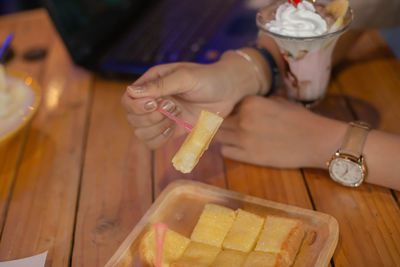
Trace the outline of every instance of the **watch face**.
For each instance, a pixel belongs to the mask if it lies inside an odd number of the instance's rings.
[[[358,164],[348,159],[341,158],[337,158],[331,161],[329,168],[329,172],[331,177],[336,181],[348,186],[357,186],[363,181],[364,177],[364,172],[362,167]]]

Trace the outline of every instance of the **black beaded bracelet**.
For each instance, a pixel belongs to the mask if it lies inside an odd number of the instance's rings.
[[[267,49],[254,45],[250,46],[250,47],[256,50],[264,57],[268,64],[271,70],[271,83],[270,90],[263,96],[268,97],[275,93],[277,89],[278,85],[279,77],[279,70],[275,60],[271,54]]]

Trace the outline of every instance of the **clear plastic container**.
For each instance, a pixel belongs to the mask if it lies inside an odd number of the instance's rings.
[[[166,188],[124,241],[106,265],[107,267],[114,266],[133,266],[138,267],[143,266],[140,261],[139,248],[140,241],[143,235],[148,231],[149,227],[157,222],[163,222],[171,229],[189,238],[194,227],[197,222],[205,204],[210,203],[214,203],[235,209],[240,208],[261,216],[274,215],[284,216],[292,218],[297,218],[303,221],[306,226],[306,234],[299,252],[296,258],[294,266],[302,266],[306,267],[317,266],[326,266],[328,265],[336,247],[338,240],[338,224],[335,218],[329,215],[323,213],[253,197],[197,182],[181,180],[172,183]]]

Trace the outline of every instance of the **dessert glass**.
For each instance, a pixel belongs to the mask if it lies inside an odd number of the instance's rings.
[[[302,103],[306,107],[310,108],[316,105],[325,95],[330,78],[332,58],[332,53],[339,36],[347,30],[353,18],[353,10],[349,7],[343,19],[343,24],[337,29],[331,32],[329,30],[330,25],[328,22],[328,32],[321,35],[310,37],[295,37],[282,35],[268,30],[266,24],[275,19],[275,12],[280,5],[286,3],[288,0],[280,0],[261,9],[257,14],[256,21],[260,30],[259,35],[266,34],[271,37],[277,44],[284,59],[285,66],[282,76],[288,97],[293,101]],[[318,0],[316,4],[323,6],[327,5],[333,1],[327,0]],[[332,17],[331,19],[333,23],[336,20]]]
[[[0,116],[0,148],[7,143],[20,131],[29,123],[36,113],[40,103],[41,97],[41,89],[40,87],[31,76],[17,71],[6,70],[6,79],[11,82],[15,85],[22,86],[29,93],[25,95],[23,100],[19,101],[23,104],[14,108],[11,113],[4,116]]]

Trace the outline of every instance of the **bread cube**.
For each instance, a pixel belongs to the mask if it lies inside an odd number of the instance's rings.
[[[229,250],[222,250],[217,257],[211,266],[212,267],[242,267],[243,264],[246,259],[247,255],[248,254],[239,251]]]
[[[211,204],[207,204],[204,208],[199,220],[196,225],[192,233],[191,238],[194,241],[214,246],[221,248],[221,247],[226,235],[230,229],[235,218],[235,212],[231,209],[219,205]]]
[[[162,260],[162,267],[169,267],[171,262],[175,261],[182,257],[183,253],[190,243],[190,239],[187,238],[169,229],[167,229],[164,241]],[[139,247],[141,261],[145,264],[152,266],[155,266],[156,258],[156,243],[155,230],[153,226],[143,237],[140,244],[140,249]]]
[[[300,220],[281,217],[275,216],[267,216],[264,226],[256,246],[255,251],[263,252],[276,253],[280,253],[290,266],[294,261],[295,257],[299,249],[304,236],[304,225]]]
[[[220,253],[221,249],[217,247],[196,242],[191,242],[185,251],[182,257],[177,261],[171,264],[171,267],[207,267],[211,265],[214,261],[219,253]]]
[[[259,216],[252,213],[247,212],[239,208],[236,212],[236,217],[229,232],[228,233],[223,243],[223,249],[231,249],[241,251],[247,253],[251,251],[254,247],[256,243],[258,237],[262,229],[264,222],[264,218]]]
[[[244,267],[289,267],[290,265],[284,260],[280,254],[272,253],[257,252],[253,251],[248,256],[243,266]]]

